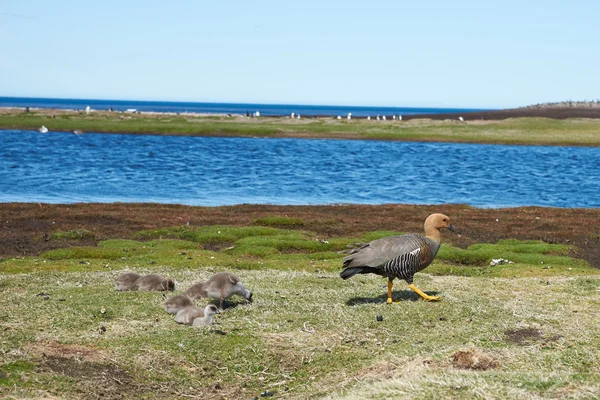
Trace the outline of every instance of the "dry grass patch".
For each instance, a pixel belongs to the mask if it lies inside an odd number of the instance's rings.
[[[484,371],[498,367],[497,361],[492,357],[484,352],[477,350],[471,349],[469,350],[460,350],[452,355],[452,363],[455,368],[462,369],[480,370]]]

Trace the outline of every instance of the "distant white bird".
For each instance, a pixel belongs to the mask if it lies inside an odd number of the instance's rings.
[[[339,120],[343,119],[342,118],[342,117],[338,115],[337,118]]]
[[[43,125],[38,129],[38,132],[43,133],[48,133],[48,128]]]
[[[396,120],[396,115],[394,115],[392,116],[393,120]]]
[[[300,119],[301,118],[300,114],[297,114],[297,119]]]
[[[91,110],[92,109],[88,106],[86,106],[85,110],[86,114],[89,114]]]
[[[402,120],[402,115],[399,115],[398,118],[398,120]]]
[[[380,120],[380,116],[378,114],[376,118],[377,120],[378,122]]]
[[[386,115],[382,116],[382,118],[385,122],[386,119],[386,116],[384,116]]]
[[[291,116],[292,119],[295,118],[295,113],[293,112],[292,111]]]
[[[464,122],[464,118],[461,116],[460,115],[458,119],[460,120],[458,121]]]
[[[369,116],[367,116],[367,120],[371,120],[371,117]]]
[[[84,134],[83,133],[83,131],[78,129],[77,129],[73,131],[73,134],[78,135]]]
[[[352,113],[348,113],[347,119],[350,120],[351,120],[352,116]]]
[[[254,114],[255,117],[260,117],[260,112],[258,111],[257,110]]]

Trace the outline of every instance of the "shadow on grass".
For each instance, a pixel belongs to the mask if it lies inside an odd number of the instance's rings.
[[[345,304],[349,306],[353,306],[363,304],[369,304],[373,303],[376,304],[387,303],[387,293],[384,293],[379,296],[375,297],[357,297],[349,299]],[[410,290],[404,290],[402,291],[393,291],[392,297],[394,302],[409,301],[420,301],[421,297],[414,292]],[[435,291],[424,292],[431,296],[437,296],[439,292]]]
[[[240,306],[245,306],[251,304],[251,302],[245,301],[243,300],[239,301],[234,301],[226,300],[223,302],[223,306],[222,310],[224,311],[230,309],[234,309]],[[218,300],[214,300],[209,303],[215,304],[218,308],[220,305],[220,301]]]

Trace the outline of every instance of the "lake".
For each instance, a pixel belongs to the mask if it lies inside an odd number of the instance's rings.
[[[593,148],[370,141],[195,137],[87,133],[83,135],[56,132],[41,134],[35,131],[0,130],[0,202],[35,202],[58,203],[89,202],[151,202],[211,206],[247,203],[308,205],[345,203],[378,204],[390,203],[433,204],[462,203],[480,207],[507,207],[531,205],[559,207],[600,207],[600,149]]]

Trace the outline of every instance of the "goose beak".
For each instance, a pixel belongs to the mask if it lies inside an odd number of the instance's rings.
[[[448,227],[449,230],[453,232],[455,232],[454,228],[453,227],[451,223]]]

